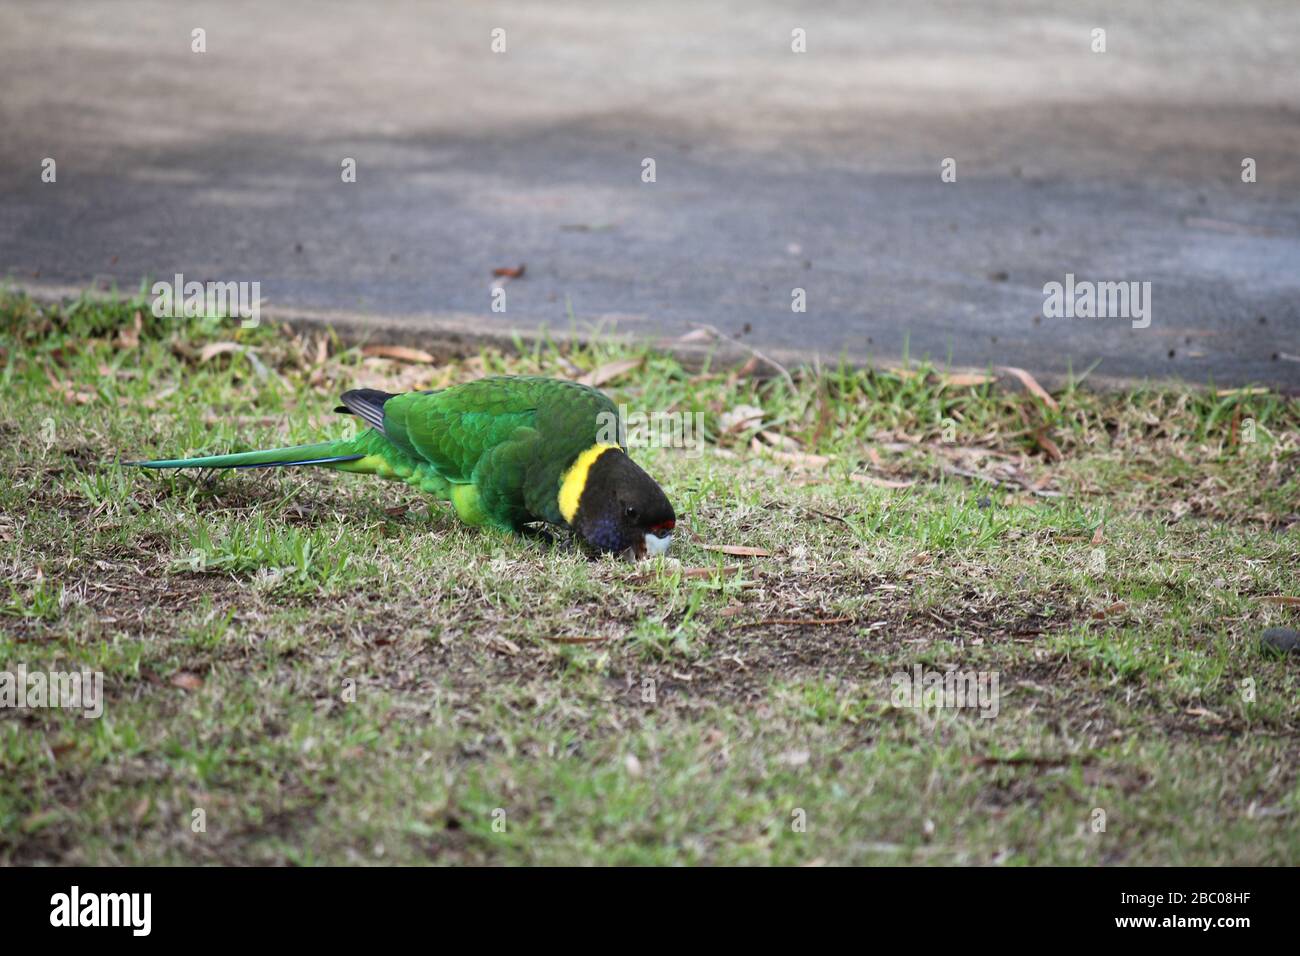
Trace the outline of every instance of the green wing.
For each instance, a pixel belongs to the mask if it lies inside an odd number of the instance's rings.
[[[485,379],[444,391],[406,393],[390,399],[384,406],[384,430],[391,441],[408,453],[429,463],[442,477],[454,483],[467,483],[472,480],[473,470],[484,453],[505,441],[518,429],[532,427],[537,410],[526,390],[510,386],[508,380]]]

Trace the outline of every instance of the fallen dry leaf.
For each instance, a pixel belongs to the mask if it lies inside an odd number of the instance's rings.
[[[204,683],[203,679],[197,675],[186,671],[180,671],[173,675],[169,682],[171,685],[188,691],[195,691],[201,689]]]
[[[242,351],[245,347],[237,342],[224,341],[220,342],[210,343],[202,348],[198,356],[198,363],[203,364],[220,355]]]
[[[117,349],[138,349],[140,336],[142,329],[142,313],[136,309],[132,326],[120,328],[114,344]]]
[[[1300,606],[1300,597],[1285,595],[1270,595],[1262,597],[1262,600],[1271,603],[1288,606]]]
[[[828,456],[797,452],[787,452],[771,449],[762,443],[755,437],[751,441],[750,448],[753,452],[766,454],[776,461],[791,465],[797,468],[813,469],[825,467],[832,459]]]
[[[633,359],[631,360],[621,360],[605,364],[589,372],[578,379],[578,383],[594,387],[598,387],[635,369],[642,365],[643,359]]]
[[[738,573],[741,569],[739,565],[733,565],[719,568],[707,567],[684,568],[681,573],[683,577],[692,579],[707,578],[717,575],[722,576],[730,576]]]
[[[996,381],[996,376],[978,373],[957,373],[944,376],[941,381],[942,386],[961,387],[966,387],[990,384]]]
[[[726,434],[740,431],[752,424],[761,424],[764,413],[762,408],[755,406],[742,404],[723,412],[719,417],[719,426],[721,433]]]
[[[397,361],[420,364],[434,364],[436,360],[433,355],[423,350],[397,345],[369,345],[362,348],[362,355],[369,357],[375,357],[391,359]]]
[[[915,481],[909,480],[905,481],[885,479],[876,476],[860,474],[849,474],[849,481],[889,489],[901,489],[915,486]]]
[[[798,451],[801,447],[799,442],[795,439],[785,435],[767,430],[761,430],[759,435],[764,441],[776,448],[791,451]]]
[[[1059,406],[1055,399],[1045,390],[1029,372],[1021,368],[1006,366],[1002,366],[1001,369],[1019,380],[1027,390],[1044,401],[1047,406],[1055,411],[1059,411]]]
[[[1112,604],[1103,609],[1093,612],[1091,616],[1093,619],[1102,620],[1120,613],[1128,609],[1127,603],[1120,601]]]
[[[701,544],[697,546],[705,550],[717,552],[732,556],[761,557],[768,557],[773,556],[771,552],[763,548],[748,546]]]
[[[1057,462],[1063,460],[1063,455],[1058,445],[1047,435],[1045,430],[1041,430],[1035,433],[1035,439],[1038,444],[1052,461]]]
[[[511,641],[502,637],[496,635],[492,635],[485,639],[485,643],[491,648],[511,656],[517,655],[520,651],[518,645]]]

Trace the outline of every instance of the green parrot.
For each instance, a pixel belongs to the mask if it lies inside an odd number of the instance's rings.
[[[535,376],[494,376],[439,390],[393,394],[371,388],[346,391],[336,411],[357,416],[370,427],[351,438],[298,446],[206,457],[131,462],[144,468],[241,468],[309,465],[400,480],[451,504],[465,523],[522,533],[530,523],[543,522],[573,529],[591,548],[632,559],[665,552],[671,543],[676,513],[660,486],[629,457],[621,441],[617,406],[599,390],[574,382]]]

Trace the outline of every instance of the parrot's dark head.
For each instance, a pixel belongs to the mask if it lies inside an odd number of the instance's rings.
[[[600,551],[618,554],[630,559],[665,553],[671,543],[676,516],[673,507],[658,484],[616,445],[596,445],[579,456],[563,477],[559,498],[561,514],[588,545]]]

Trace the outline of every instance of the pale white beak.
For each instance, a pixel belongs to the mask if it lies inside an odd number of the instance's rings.
[[[644,539],[645,543],[646,554],[651,557],[663,554],[667,552],[672,542],[672,534],[667,534],[661,537],[646,532]]]

